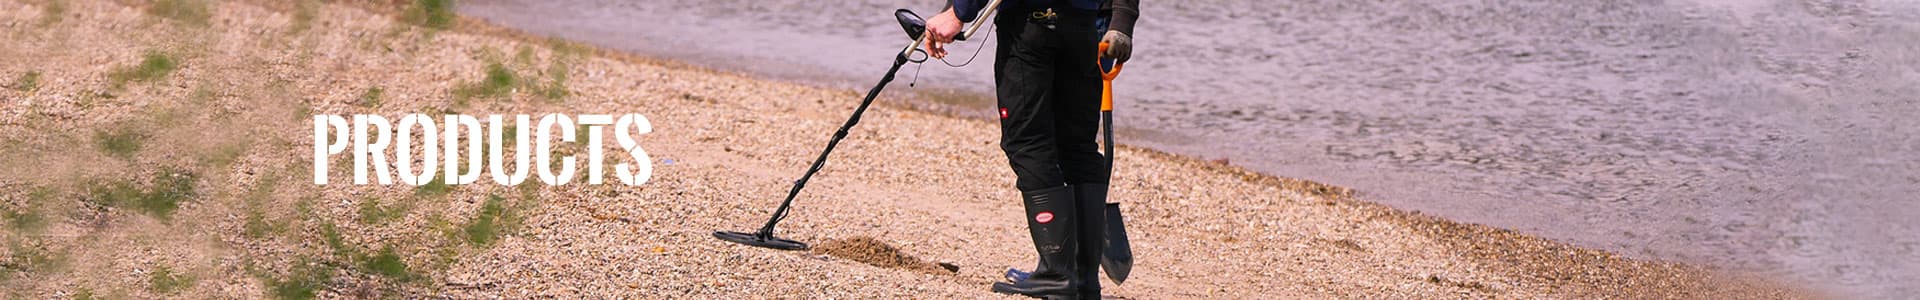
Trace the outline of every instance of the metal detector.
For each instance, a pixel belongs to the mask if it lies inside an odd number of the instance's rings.
[[[876,97],[894,78],[903,65],[910,62],[923,62],[926,57],[916,60],[911,58],[925,40],[926,22],[920,17],[908,9],[900,9],[895,12],[895,18],[913,41],[896,55],[894,62],[879,82],[871,89],[846,122],[835,133],[826,146],[802,177],[795,181],[787,196],[770,218],[758,231],[752,233],[732,231],[717,231],[712,234],[718,239],[752,246],[784,250],[801,250],[809,248],[807,244],[794,240],[776,237],[774,233],[776,224],[786,217],[793,201],[812,176],[822,168],[829,155],[837,145],[859,121],[862,115],[874,101]],[[963,41],[972,36],[984,24],[992,21],[992,17],[1002,0],[990,1],[977,19],[965,30],[953,38],[958,41]]]

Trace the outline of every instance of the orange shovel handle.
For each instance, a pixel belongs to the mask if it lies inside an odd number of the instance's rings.
[[[1101,111],[1106,112],[1112,111],[1113,91],[1112,81],[1118,76],[1122,69],[1123,64],[1116,62],[1111,70],[1102,70],[1101,75],[1103,82],[1103,89]],[[1110,43],[1103,42],[1098,45],[1098,57],[1103,56],[1110,46]],[[1100,64],[1097,57],[1096,64]]]

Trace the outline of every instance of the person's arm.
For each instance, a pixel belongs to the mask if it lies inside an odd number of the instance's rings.
[[[951,0],[948,5],[954,12],[958,20],[963,23],[967,23],[974,22],[980,15],[985,6],[989,0]]]
[[[1138,0],[1110,0],[1106,3],[1110,6],[1111,18],[1109,22],[1109,30],[1118,31],[1129,36],[1133,36],[1133,27],[1139,17]]]
[[[1130,59],[1133,33],[1134,26],[1139,17],[1138,0],[1108,0],[1106,12],[1109,16],[1108,32],[1104,33],[1102,42],[1110,45],[1103,55],[1108,58],[1112,58],[1124,63]]]

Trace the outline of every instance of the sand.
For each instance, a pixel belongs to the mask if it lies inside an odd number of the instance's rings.
[[[876,254],[951,265],[959,271],[947,274],[877,266],[841,256],[750,248],[712,239],[711,231],[756,228],[857,100],[858,92],[764,80],[534,37],[468,19],[439,31],[393,22],[403,12],[384,4],[214,3],[202,23],[190,15],[156,18],[150,3],[83,1],[6,2],[0,16],[9,43],[0,44],[0,77],[13,80],[38,71],[35,87],[0,89],[0,192],[8,224],[0,234],[0,297],[61,298],[84,294],[120,298],[392,297],[517,298],[685,297],[690,298],[993,298],[986,288],[1007,267],[1026,267],[1033,259],[992,123],[901,108],[901,98],[886,95],[797,202],[780,234],[826,246],[849,240]],[[1109,285],[1106,295],[1127,298],[1808,298],[1814,295],[1776,282],[1683,264],[1630,258],[1488,226],[1459,223],[1356,199],[1350,190],[1139,148],[1121,147],[1113,193],[1127,211],[1137,264],[1127,285]],[[642,113],[657,130],[642,140],[658,169],[648,185],[502,186],[487,184],[431,188],[310,184],[311,114],[408,113]],[[117,84],[114,79],[149,54],[160,53],[178,62],[172,72]],[[522,83],[496,97],[466,94],[496,63]],[[542,96],[554,82],[564,82],[565,97]],[[41,224],[15,225],[27,214],[40,216]],[[171,211],[147,203],[179,199]]]

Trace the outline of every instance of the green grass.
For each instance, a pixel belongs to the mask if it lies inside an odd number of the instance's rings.
[[[533,92],[542,98],[555,103],[565,100],[571,93],[567,85],[570,67],[569,63],[557,61],[549,65],[547,72],[550,79],[546,83],[533,88]]]
[[[508,231],[519,227],[521,220],[515,207],[509,207],[504,197],[497,195],[490,195],[478,213],[462,227],[461,232],[467,243],[478,247],[490,246]]]
[[[179,209],[180,203],[197,196],[196,185],[199,176],[191,172],[175,168],[166,168],[154,175],[152,186],[142,189],[125,180],[93,181],[87,189],[93,201],[102,205],[136,210],[164,220],[170,219],[172,214]]]
[[[206,0],[157,0],[147,9],[147,13],[154,16],[177,21],[183,23],[203,27],[209,25],[212,17],[212,5]]]
[[[96,299],[96,296],[91,288],[79,288],[76,292],[72,294],[71,299],[76,300],[91,300]]]
[[[10,229],[17,232],[31,233],[40,231],[44,229],[48,223],[44,216],[30,209],[8,210],[0,208],[0,217],[4,217],[7,221],[6,225]]]
[[[250,238],[258,239],[287,232],[291,227],[291,220],[271,220],[265,212],[276,190],[280,179],[274,176],[267,176],[250,187],[242,197],[246,208],[246,219],[243,225],[243,234]]]
[[[268,220],[266,215],[259,211],[249,211],[246,217],[246,221],[243,226],[243,232],[247,237],[256,239],[265,238],[274,234],[285,233],[290,224],[284,220],[280,221]]]
[[[294,266],[286,278],[265,278],[267,289],[267,294],[270,298],[286,300],[300,300],[315,299],[319,290],[325,290],[327,283],[331,281],[335,269],[328,265],[303,261]]]
[[[66,0],[49,0],[44,3],[41,8],[42,12],[39,22],[41,26],[51,25],[62,21],[68,9],[68,5]]]
[[[451,192],[452,187],[445,182],[444,176],[434,176],[434,179],[426,184],[418,186],[414,190],[414,195],[417,197],[438,197],[446,195]]]
[[[102,150],[111,155],[124,159],[131,159],[143,146],[149,135],[139,130],[136,126],[128,124],[120,124],[103,131],[99,131],[94,134],[95,144]]]
[[[318,16],[320,7],[320,3],[316,0],[300,0],[295,5],[294,10],[288,30],[289,34],[298,34],[310,29],[313,22]]]
[[[359,216],[358,221],[363,224],[374,225],[400,219],[404,217],[409,209],[403,205],[395,205],[383,209],[377,199],[370,198],[361,202],[359,210]]]
[[[362,272],[386,277],[401,281],[408,281],[420,278],[410,271],[403,258],[391,247],[383,247],[379,250],[370,254],[347,242],[344,237],[331,222],[322,222],[321,231],[323,242],[333,251],[335,260],[348,262]]]
[[[323,243],[329,247],[335,255],[335,257],[344,260],[350,260],[361,255],[357,249],[347,244],[344,236],[340,233],[335,225],[331,222],[323,221],[320,225],[320,231]]]
[[[109,78],[114,87],[122,87],[131,82],[146,82],[158,80],[164,78],[180,67],[180,62],[175,58],[165,53],[157,51],[149,51],[144,54],[141,62],[137,65],[118,68],[109,74]]]
[[[40,86],[40,82],[43,75],[40,71],[28,71],[17,78],[8,86],[11,88],[21,92],[26,92],[30,93],[38,90]]]
[[[506,96],[512,93],[520,80],[513,70],[501,63],[494,62],[487,65],[483,79],[479,81],[461,84],[453,92],[457,99],[480,98],[493,98]]]
[[[391,247],[385,247],[373,255],[365,258],[360,264],[363,269],[370,273],[402,281],[406,281],[410,280],[414,277],[401,257],[399,257]]]
[[[384,94],[384,88],[376,86],[369,88],[361,94],[356,105],[365,108],[376,108],[380,107],[382,98]]]
[[[167,266],[162,266],[157,266],[149,275],[147,290],[161,294],[170,294],[180,292],[191,288],[197,280],[188,274],[180,274]]]
[[[224,169],[241,158],[246,153],[250,146],[247,142],[241,141],[239,142],[229,142],[218,145],[213,149],[201,155],[200,161],[205,165],[217,168]]]
[[[405,23],[437,30],[444,30],[449,29],[456,23],[455,6],[455,0],[415,0],[400,16],[401,20]]]
[[[0,279],[11,277],[11,273],[44,274],[65,269],[68,259],[67,254],[29,245],[28,243],[9,240],[10,255],[0,259]]]
[[[49,222],[36,208],[39,205],[53,201],[56,191],[45,187],[36,189],[28,195],[28,202],[18,209],[7,209],[0,206],[0,218],[6,219],[6,227],[16,232],[23,233],[37,233],[45,229]]]

